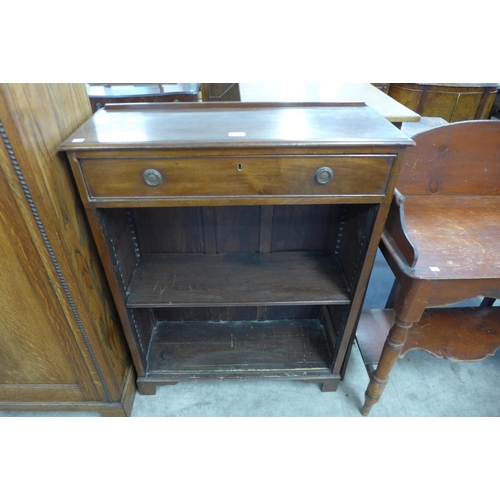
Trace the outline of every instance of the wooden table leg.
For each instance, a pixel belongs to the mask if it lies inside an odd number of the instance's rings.
[[[406,341],[409,328],[421,318],[427,304],[432,287],[432,282],[429,281],[415,280],[408,279],[402,284],[400,292],[396,298],[394,307],[395,317],[395,321],[389,332],[378,364],[376,370],[372,373],[368,387],[365,393],[365,402],[361,412],[364,416],[368,415],[373,405],[379,400],[388,381],[389,375]]]

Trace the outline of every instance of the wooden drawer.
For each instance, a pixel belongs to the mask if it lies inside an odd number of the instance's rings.
[[[298,156],[242,156],[167,158],[85,159],[81,163],[90,199],[104,199],[181,197],[292,196],[358,195],[367,194],[385,195],[394,155],[376,155]],[[329,168],[333,176],[329,182],[322,184],[316,179],[318,169]],[[148,185],[144,178],[145,171],[153,171],[151,178],[153,182],[161,176],[161,182],[157,185]]]

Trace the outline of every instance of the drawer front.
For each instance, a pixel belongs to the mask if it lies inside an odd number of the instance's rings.
[[[368,194],[385,195],[394,155],[340,155],[336,156],[238,156],[154,159],[142,158],[108,159],[82,159],[82,167],[90,198],[95,199],[207,197],[245,196],[249,197],[270,196],[310,196],[361,195]]]

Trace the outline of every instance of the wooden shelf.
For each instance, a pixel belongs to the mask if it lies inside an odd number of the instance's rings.
[[[301,320],[215,322],[160,322],[153,336],[148,354],[148,377],[157,377],[174,381],[181,378],[205,378],[209,376],[219,378],[252,378],[266,374],[270,377],[278,378],[317,379],[321,378],[330,379],[335,378],[329,369],[330,354],[324,326],[319,319],[301,319]]]
[[[401,357],[410,350],[417,349],[424,350],[437,357],[463,361],[478,361],[494,354],[500,346],[500,307],[461,307],[457,308],[430,308],[425,310],[419,322],[414,324],[409,330],[407,340],[401,352]],[[356,335],[357,340],[363,360],[369,372],[373,366],[378,364],[385,340],[394,321],[394,314],[392,309],[364,310],[361,315]]]
[[[334,304],[350,304],[347,284],[336,257],[330,252],[278,252],[270,253],[183,254],[179,253],[165,254],[146,254],[142,256],[132,276],[127,292],[127,307],[134,308],[200,306],[230,306]]]

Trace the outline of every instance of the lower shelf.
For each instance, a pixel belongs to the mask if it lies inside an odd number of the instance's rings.
[[[401,352],[401,357],[408,351],[414,349],[424,350],[437,357],[444,358],[454,361],[478,361],[495,354],[496,350],[500,347],[500,307],[459,307],[455,308],[432,308],[425,310],[419,322],[414,324],[409,330],[407,340]],[[368,370],[377,365],[388,333],[394,322],[394,314],[392,308],[382,310],[364,310],[361,315],[356,335],[356,339],[364,362]]]
[[[188,379],[207,378],[294,378],[300,380],[314,379],[319,381],[340,378],[331,374],[330,367],[331,354],[325,328],[319,319],[294,319],[273,321],[189,322],[161,322],[155,331],[149,349],[147,379],[170,382]]]

